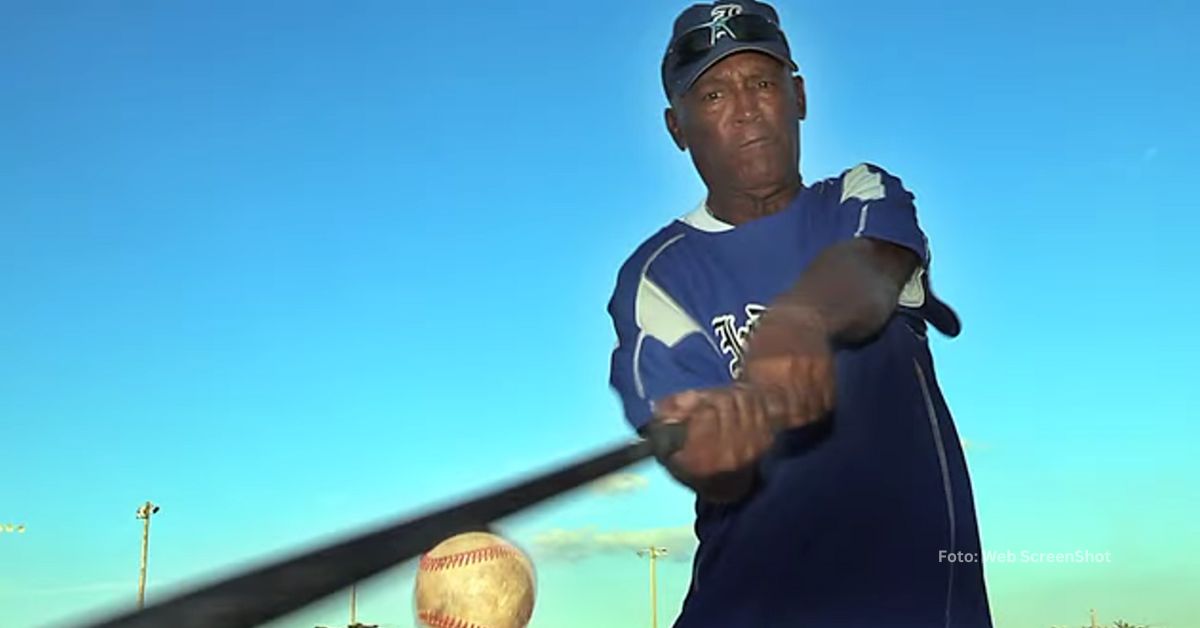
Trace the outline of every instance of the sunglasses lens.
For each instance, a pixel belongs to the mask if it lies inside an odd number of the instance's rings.
[[[730,36],[739,41],[750,42],[783,41],[783,35],[773,23],[761,16],[750,14],[744,14],[730,18],[715,26],[705,25],[686,32],[677,39],[672,46],[669,54],[675,67],[685,66],[703,57],[714,47],[714,35],[717,39]]]
[[[676,66],[686,65],[705,55],[712,48],[711,41],[711,31],[707,28],[687,32],[679,38],[674,45],[672,54]]]
[[[782,35],[775,25],[763,17],[756,15],[741,15],[731,18],[728,22],[728,27],[739,41],[765,41],[781,39]]]

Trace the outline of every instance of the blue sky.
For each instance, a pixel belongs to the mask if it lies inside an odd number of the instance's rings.
[[[613,333],[604,310],[619,264],[642,239],[702,198],[701,183],[663,130],[657,67],[678,3],[236,3],[78,3],[0,1],[0,522],[25,523],[24,535],[0,534],[0,624],[41,626],[134,602],[138,554],[137,505],[148,498],[163,506],[152,530],[150,596],[266,556],[452,499],[630,436],[605,381]],[[1192,359],[1200,345],[1192,241],[1199,225],[1193,154],[1200,135],[1195,7],[1181,1],[1142,2],[990,3],[781,2],[777,5],[809,88],[801,171],[812,182],[869,159],[898,175],[913,192],[933,247],[936,288],[965,320],[961,338],[934,340],[940,380],[968,446],[985,549],[1112,552],[1106,565],[988,565],[997,626],[1083,624],[1091,607],[1102,617],[1200,626],[1190,591],[1199,588],[1195,441],[1200,413]],[[690,497],[653,466],[642,465],[630,491],[581,491],[505,523],[503,531],[532,552],[540,570],[535,627],[611,628],[646,621],[646,565],[621,546],[649,539],[678,546],[680,557],[659,570],[663,622],[673,615],[686,585]],[[391,626],[410,625],[411,565],[363,585],[359,618]],[[282,627],[346,621],[342,596],[279,623]]]

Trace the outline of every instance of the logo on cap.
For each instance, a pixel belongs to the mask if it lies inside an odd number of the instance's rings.
[[[715,45],[718,40],[723,36],[729,36],[737,39],[736,35],[730,30],[727,24],[728,20],[742,13],[743,7],[738,4],[725,4],[714,6],[710,14],[712,19],[707,25],[710,29],[710,45]]]

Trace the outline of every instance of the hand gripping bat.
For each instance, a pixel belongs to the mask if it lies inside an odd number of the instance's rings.
[[[407,518],[334,543],[253,568],[214,583],[187,591],[141,610],[86,625],[86,628],[240,628],[260,625],[301,608],[392,567],[421,555],[447,538],[468,531],[485,530],[493,522],[652,456],[662,459],[681,449],[687,434],[683,423],[654,424],[643,431],[643,438],[629,444],[611,447],[575,462],[432,512]]]

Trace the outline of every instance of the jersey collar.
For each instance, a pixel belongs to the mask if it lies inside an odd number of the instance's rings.
[[[705,200],[702,200],[698,206],[692,211],[678,219],[691,227],[704,232],[717,233],[732,230],[735,226],[718,218],[710,211]]]

